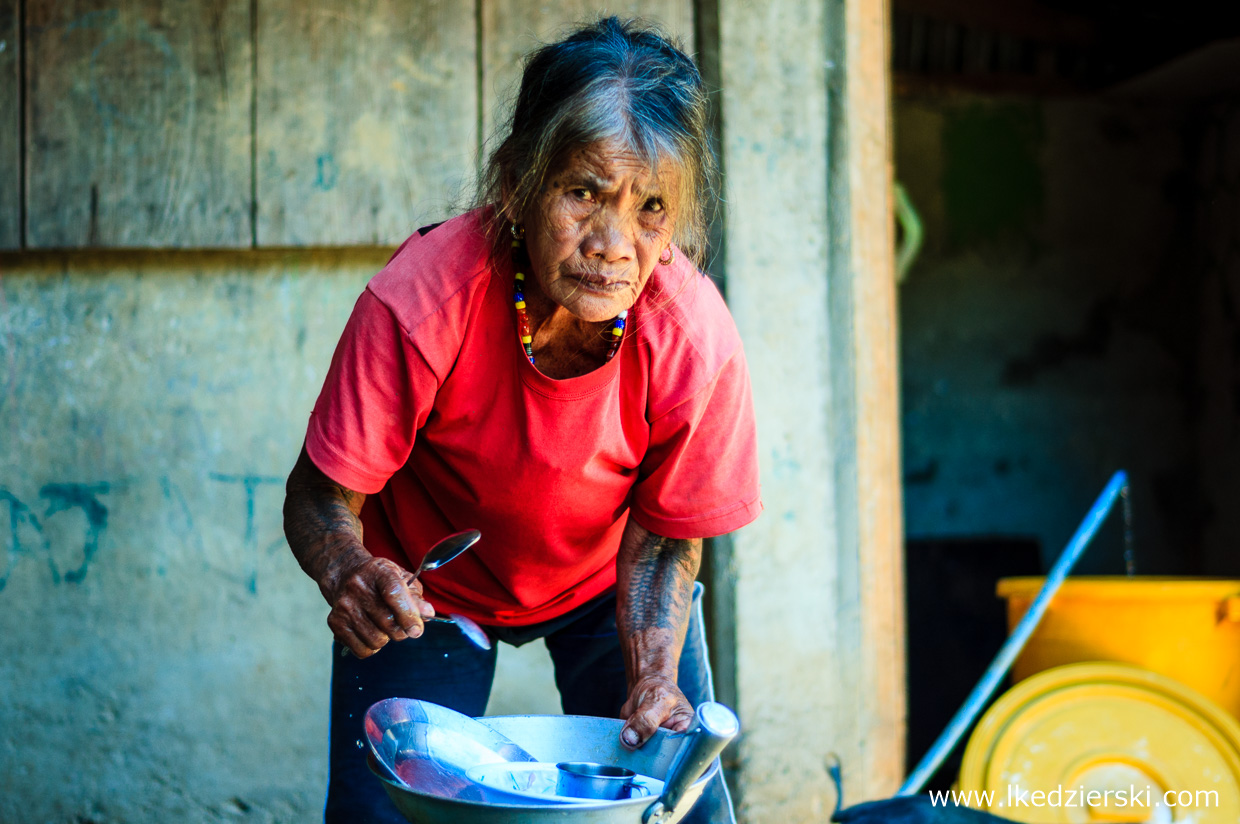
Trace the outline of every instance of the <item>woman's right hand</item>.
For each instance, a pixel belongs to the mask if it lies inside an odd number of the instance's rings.
[[[319,470],[303,448],[285,486],[284,525],[288,543],[304,572],[314,580],[331,609],[327,622],[336,637],[358,657],[369,657],[390,641],[419,637],[423,631],[423,619],[435,616],[432,606],[422,599],[422,586],[411,573],[390,560],[374,557],[363,547],[360,514],[366,495],[339,485]]]
[[[372,655],[389,642],[420,637],[424,629],[423,621],[434,616],[434,608],[422,598],[422,585],[412,574],[391,560],[375,557],[365,553],[366,557],[358,560],[339,572],[331,583],[321,582],[321,589],[332,608],[327,621],[336,638],[356,656],[362,658]]]

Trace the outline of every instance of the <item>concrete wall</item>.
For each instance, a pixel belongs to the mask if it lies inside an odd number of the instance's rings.
[[[1198,536],[1200,497],[1190,402],[1195,379],[1197,305],[1192,262],[1193,208],[1185,106],[1083,99],[1042,101],[953,96],[897,100],[895,111],[897,174],[926,221],[927,248],[900,289],[901,349],[907,531],[910,537],[1007,535],[1036,537],[1048,564],[1057,555],[1112,472],[1123,467],[1132,475],[1138,572],[1190,572]],[[1113,519],[1079,566],[1079,571],[1121,573],[1123,546],[1118,517]]]
[[[727,214],[726,270],[729,302],[745,343],[754,388],[765,514],[736,535],[729,565],[735,584],[737,690],[743,729],[740,747],[740,812],[752,822],[822,822],[829,817],[837,796],[825,764],[833,754],[843,763],[847,804],[894,793],[902,764],[904,702],[894,280],[892,265],[885,4],[859,0],[810,7],[791,0],[721,4],[719,19]]]
[[[723,58],[723,154],[727,175],[727,284],[731,308],[746,345],[758,422],[764,515],[735,536],[735,561],[738,712],[745,727],[739,749],[742,766],[738,800],[747,821],[818,821],[830,808],[831,791],[821,763],[833,744],[843,698],[833,676],[840,656],[840,604],[827,595],[839,585],[838,546],[833,530],[831,447],[828,436],[830,370],[827,326],[822,320],[827,308],[827,262],[831,239],[827,229],[827,139],[824,23],[820,7],[778,1],[761,10],[738,2],[721,9],[721,54]],[[775,192],[807,179],[815,182],[779,211],[764,208]],[[788,358],[789,343],[798,341],[801,357]],[[770,95],[767,84],[779,84],[785,95]],[[809,674],[818,688],[807,688],[804,675]]]
[[[319,813],[326,776],[326,705],[329,669],[326,605],[292,558],[282,537],[282,480],[300,447],[305,421],[346,317],[365,280],[387,259],[387,249],[345,253],[101,254],[7,256],[0,263],[0,669],[0,822],[309,821]],[[544,650],[533,645],[503,654],[491,712],[558,712]]]

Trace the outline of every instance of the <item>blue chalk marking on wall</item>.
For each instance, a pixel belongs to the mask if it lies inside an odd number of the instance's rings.
[[[42,529],[32,511],[18,498],[7,489],[0,486],[0,502],[6,503],[9,508],[10,548],[4,570],[0,574],[0,592],[5,588],[20,555],[25,553],[20,534],[20,526],[23,521],[34,526],[42,539]],[[55,568],[51,561],[49,552],[48,557],[52,573],[56,574]]]
[[[213,480],[225,483],[238,483],[242,485],[245,494],[246,520],[244,536],[244,543],[253,560],[251,567],[247,570],[246,585],[251,594],[257,594],[257,566],[258,550],[255,523],[255,493],[260,486],[274,484],[282,485],[285,479],[278,477],[254,475],[235,475],[212,472],[209,477]]]
[[[109,524],[109,508],[99,496],[123,491],[132,486],[132,478],[118,481],[85,483],[61,482],[43,484],[37,494],[47,507],[41,516],[8,488],[0,486],[0,519],[8,506],[7,553],[3,536],[4,527],[0,525],[0,593],[4,590],[23,557],[44,559],[52,584],[81,583],[95,561]],[[283,535],[260,546],[256,500],[260,487],[284,485],[283,477],[248,474],[233,474],[210,472],[209,480],[241,486],[245,501],[245,518],[242,542],[249,558],[239,580],[251,594],[257,594],[257,577],[260,558],[273,556],[287,546]],[[165,504],[166,524],[170,532],[179,537],[206,562],[207,553],[189,502],[177,484],[167,475],[156,477]],[[61,512],[81,510],[87,523],[82,542],[82,560],[76,568],[61,572],[46,527],[48,520]],[[155,569],[162,577],[167,571],[161,563]]]
[[[39,490],[39,497],[47,501],[48,505],[44,518],[75,507],[80,508],[87,518],[87,532],[83,549],[83,559],[79,568],[64,573],[64,580],[74,584],[83,580],[98,549],[100,538],[107,525],[108,510],[96,495],[109,493],[111,486],[108,482],[91,484],[69,483],[46,484]]]
[[[319,155],[316,159],[317,173],[314,185],[321,190],[328,191],[334,188],[338,179],[338,168],[332,155],[330,153]]]
[[[0,592],[5,588],[20,556],[42,551],[47,563],[52,582],[58,585],[62,580],[71,583],[79,583],[86,577],[107,526],[108,509],[97,497],[111,491],[112,485],[105,482],[92,484],[70,483],[52,483],[44,485],[39,492],[39,497],[48,503],[43,519],[74,508],[81,509],[87,519],[87,529],[83,544],[83,560],[77,568],[66,572],[62,575],[53,557],[50,544],[45,534],[44,525],[29,507],[8,489],[0,487],[0,501],[9,506],[9,551],[4,570],[0,574]],[[21,528],[22,523],[28,524],[37,536],[37,546],[33,547],[22,541]]]
[[[164,511],[165,515],[165,523],[170,533],[180,538],[184,546],[189,547],[200,561],[204,570],[211,569],[202,537],[195,525],[195,521],[188,501],[181,489],[169,476],[165,475],[159,478],[163,498],[168,504]],[[166,568],[161,564],[156,570],[162,577],[166,572]]]

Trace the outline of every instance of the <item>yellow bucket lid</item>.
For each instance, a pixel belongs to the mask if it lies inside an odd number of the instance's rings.
[[[1028,678],[1003,695],[983,716],[966,746],[958,783],[967,803],[1014,820],[1026,822],[1189,822],[1193,824],[1236,824],[1240,819],[1240,724],[1208,699],[1166,677],[1126,664],[1091,662],[1056,667]]]
[[[1170,576],[1070,576],[1064,580],[1055,598],[1070,597],[1175,600],[1192,599],[1220,600],[1240,594],[1240,580],[1227,578],[1180,577]],[[1047,581],[1045,577],[1012,577],[1000,579],[996,587],[997,596],[1003,598],[1020,597],[1033,598]]]

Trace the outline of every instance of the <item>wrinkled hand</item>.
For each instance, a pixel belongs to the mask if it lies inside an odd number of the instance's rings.
[[[420,636],[423,631],[423,620],[434,616],[434,608],[422,598],[422,585],[412,574],[391,560],[370,557],[340,575],[332,588],[323,587],[325,597],[332,606],[327,622],[335,636],[359,658],[365,658],[375,653],[390,641],[399,641]]]
[[[640,747],[661,727],[677,732],[684,732],[689,729],[694,718],[694,709],[677,686],[675,679],[664,676],[647,676],[638,680],[632,688],[620,714],[626,721],[621,733],[621,744],[631,750]]]

